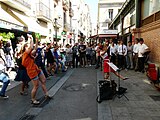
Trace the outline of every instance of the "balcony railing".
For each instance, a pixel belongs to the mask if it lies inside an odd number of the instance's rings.
[[[65,28],[68,32],[70,29],[70,24],[69,23],[65,23],[64,26],[64,30]]]
[[[41,19],[45,21],[47,21],[51,20],[51,14],[50,16],[51,11],[48,7],[41,2],[40,2],[36,4],[36,12],[37,18]]]

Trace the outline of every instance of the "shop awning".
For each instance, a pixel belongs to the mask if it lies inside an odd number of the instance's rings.
[[[117,36],[117,34],[99,34],[98,37],[101,38],[108,38],[106,37],[116,38]]]
[[[28,31],[38,33],[41,35],[46,36],[48,35],[47,30],[48,32],[47,28],[43,27],[42,26],[38,24],[36,20],[30,17],[15,11],[11,10],[13,13],[14,14],[26,24],[28,28]]]
[[[11,29],[15,29],[23,31],[23,29],[24,25],[17,20],[9,14],[7,12],[1,8],[0,9],[0,27],[2,28]]]

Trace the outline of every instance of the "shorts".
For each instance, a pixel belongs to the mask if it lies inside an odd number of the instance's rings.
[[[40,77],[39,76],[43,74],[42,69],[37,76],[31,79],[32,80],[36,80]]]

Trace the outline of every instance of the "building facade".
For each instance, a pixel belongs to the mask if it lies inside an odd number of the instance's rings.
[[[92,29],[91,19],[90,14],[90,10],[88,5],[86,4],[85,4],[84,0],[79,0],[75,1],[73,0],[73,6],[74,14],[75,12],[73,19],[72,17],[73,27],[73,38],[75,42],[79,42],[81,40],[85,40],[91,35]]]
[[[150,57],[150,61],[155,63],[160,64],[160,54],[159,52],[160,48],[159,44],[160,34],[159,35],[160,27],[160,1],[158,0],[129,0],[127,1],[126,1],[118,14],[110,26],[110,29],[119,29],[119,32],[125,41],[127,40],[131,40],[134,41],[134,38],[143,38],[148,47],[151,49]],[[125,26],[126,23],[125,22],[126,19],[128,19],[128,26]],[[127,32],[130,34],[130,38],[129,36],[126,40]]]
[[[96,34],[105,34],[105,33],[108,29],[110,24],[115,17],[118,13],[120,10],[122,6],[125,1],[126,0],[99,0],[98,5],[98,33]]]
[[[17,36],[22,34],[26,37],[27,37],[27,33],[33,34],[35,38],[38,34],[40,40],[43,42],[52,42],[57,43],[62,46],[64,46],[67,44],[72,44],[72,45],[80,39],[82,38],[84,39],[90,36],[91,32],[91,21],[89,8],[87,4],[82,0],[74,1],[76,0],[33,0],[35,1],[27,0],[0,0],[0,7],[1,13],[7,14],[5,15],[9,17],[6,17],[1,14],[0,21],[0,29],[11,31],[15,31],[16,29]]]

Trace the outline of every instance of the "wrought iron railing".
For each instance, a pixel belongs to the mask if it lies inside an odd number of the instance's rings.
[[[41,2],[40,2],[36,4],[36,12],[37,16],[42,16],[48,18],[46,19],[51,19],[51,17],[50,13],[51,15],[50,11],[49,7],[48,7],[44,4]]]

